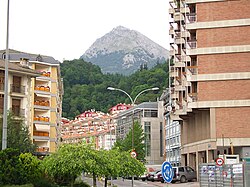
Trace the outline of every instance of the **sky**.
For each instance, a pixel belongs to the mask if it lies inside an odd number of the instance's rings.
[[[78,59],[96,40],[112,30],[114,28],[118,26],[123,26],[141,33],[168,50],[169,46],[168,41],[169,37],[168,33],[169,29],[168,18],[168,0],[9,0],[10,4],[9,15],[9,48],[24,52],[51,56],[60,61]],[[6,49],[7,0],[0,0],[0,49]]]

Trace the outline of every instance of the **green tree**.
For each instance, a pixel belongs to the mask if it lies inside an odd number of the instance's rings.
[[[11,114],[13,113],[9,113],[7,119],[7,147],[10,148],[17,149],[21,152],[23,153],[28,152],[34,152],[36,148],[36,147],[32,142],[30,136],[29,129],[24,123],[23,119],[17,119]],[[2,134],[1,132],[0,135],[0,146],[2,149]],[[2,132],[2,121],[1,119],[0,126],[0,131]]]
[[[103,74],[98,66],[92,64],[88,62],[81,60],[74,60],[70,61],[64,61],[61,65],[61,74],[64,81],[64,91],[65,89],[63,100],[63,116],[72,119],[77,115],[87,110],[94,109],[98,111],[108,112],[108,109],[118,103],[130,103],[129,98],[125,95],[121,93],[117,92],[112,92],[106,88],[110,86],[122,89],[131,94],[132,97],[134,97],[142,90],[148,88],[154,87],[158,87],[161,89],[168,86],[168,63],[158,64],[154,67],[150,69],[145,68],[141,71],[139,70],[129,76],[127,76],[116,74]],[[148,101],[156,101],[156,98],[160,98],[161,90],[156,92],[150,92],[143,94],[139,99],[138,97],[137,103]]]
[[[118,139],[115,144],[114,148],[118,148],[123,151],[132,151],[133,149],[136,151],[137,155],[137,159],[141,161],[144,161],[145,159],[145,146],[143,142],[144,140],[144,135],[143,130],[141,126],[138,121],[135,121],[134,124],[134,146],[132,149],[132,136],[133,132],[131,127],[131,129],[127,135],[124,140],[120,140]]]
[[[57,152],[50,155],[46,157],[43,161],[42,167],[46,175],[48,175],[52,180],[58,184],[70,184],[72,187],[76,178],[76,177],[80,175],[83,171],[87,173],[91,173],[93,177],[93,186],[96,186],[96,181],[97,177],[106,177],[105,183],[107,184],[107,178],[113,176],[137,175],[141,175],[145,170],[145,168],[143,164],[137,160],[132,158],[128,152],[121,152],[120,150],[116,149],[110,151],[104,150],[94,150],[91,145],[81,144],[67,144],[61,146]]]
[[[80,154],[79,150],[82,150],[76,145],[72,145],[69,144],[61,146],[57,152],[45,157],[42,163],[42,167],[45,174],[51,178],[51,180],[61,185],[61,184],[65,185],[70,184],[72,187],[77,176],[79,176],[81,172],[83,169],[83,164],[80,160],[79,155]]]

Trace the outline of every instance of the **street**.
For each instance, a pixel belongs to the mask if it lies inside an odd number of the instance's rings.
[[[199,182],[195,182],[181,183],[170,184],[158,182],[144,181],[138,180],[134,180],[134,187],[166,187],[170,186],[175,187],[199,187]],[[111,181],[113,182],[113,185],[116,185],[118,187],[128,187],[132,186],[132,181],[130,180],[124,180],[119,178],[119,179]],[[86,178],[85,176],[84,181],[86,182],[92,186],[92,179],[90,178]],[[104,185],[104,181],[98,181],[97,186],[98,187],[103,187]],[[110,180],[108,182],[110,185]]]

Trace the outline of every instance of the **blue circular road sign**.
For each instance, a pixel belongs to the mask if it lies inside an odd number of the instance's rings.
[[[162,176],[164,180],[168,183],[172,183],[171,182],[173,178],[173,170],[172,165],[168,162],[164,162],[162,165]]]

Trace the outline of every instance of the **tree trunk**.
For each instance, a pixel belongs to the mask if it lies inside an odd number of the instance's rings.
[[[95,173],[93,171],[93,187],[97,187],[97,182]]]
[[[105,180],[104,187],[107,187],[107,177],[105,177]]]

